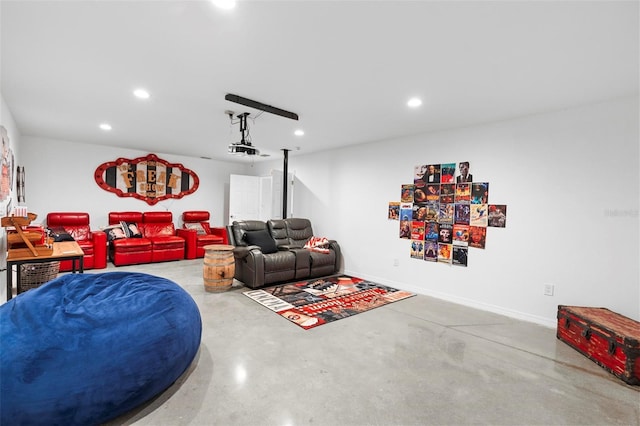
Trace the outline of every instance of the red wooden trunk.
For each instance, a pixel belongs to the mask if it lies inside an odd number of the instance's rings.
[[[557,338],[561,340],[627,383],[633,385],[640,385],[640,322],[631,319],[604,308],[579,307],[558,305],[558,313]]]

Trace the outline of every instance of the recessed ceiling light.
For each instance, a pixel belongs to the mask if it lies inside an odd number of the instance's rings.
[[[297,136],[302,136],[304,135],[304,131],[300,129],[296,129],[298,130],[295,130],[294,134]]]
[[[418,107],[422,105],[422,100],[418,98],[411,98],[407,103],[408,106],[414,108]]]
[[[144,89],[140,88],[135,90],[134,91],[133,93],[137,98],[142,99],[148,99],[150,96],[149,92]]]
[[[236,0],[211,0],[212,3],[217,7],[221,9],[229,10],[234,8],[236,5]]]
[[[110,124],[106,123],[101,123],[99,126],[100,129],[104,131],[108,131],[112,130],[112,126]]]

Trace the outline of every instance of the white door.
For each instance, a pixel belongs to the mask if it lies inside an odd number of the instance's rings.
[[[282,219],[282,171],[272,171],[271,176],[265,176],[261,177],[241,175],[230,175],[229,206],[229,225],[238,220],[259,220],[266,221],[270,219]],[[291,208],[293,197],[293,176],[290,172],[288,184],[288,217],[291,217]]]
[[[228,223],[231,224],[236,220],[260,220],[260,207],[261,203],[260,182],[260,177],[240,175],[230,175],[229,208],[229,219]]]

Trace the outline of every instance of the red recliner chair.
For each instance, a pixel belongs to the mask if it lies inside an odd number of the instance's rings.
[[[152,262],[158,262],[174,260],[180,260],[185,258],[185,239],[177,235],[176,229],[173,223],[173,217],[171,212],[167,211],[163,212],[157,211],[158,212],[144,212],[142,222],[139,227],[143,237],[147,238],[151,241],[152,249]]]
[[[185,239],[186,243],[185,248],[185,259],[203,258],[205,254],[204,246],[208,245],[217,244],[228,244],[228,240],[226,228],[215,227],[211,227],[209,222],[211,214],[207,211],[186,211],[182,213],[183,228],[177,229],[177,234]]]
[[[80,212],[52,212],[47,214],[46,223],[47,228],[54,230],[62,228],[75,240],[82,249],[84,253],[84,269],[104,269],[107,265],[107,238],[105,233],[101,231],[91,231],[90,226],[90,217],[88,213]],[[60,261],[60,271],[72,271],[72,260]]]

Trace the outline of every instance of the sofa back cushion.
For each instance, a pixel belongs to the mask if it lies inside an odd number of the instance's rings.
[[[91,232],[89,226],[83,226],[73,227],[65,226],[64,228],[67,233],[76,241],[83,241],[91,239]]]
[[[285,221],[280,219],[272,219],[267,222],[268,227],[270,232],[272,236],[275,240],[278,247],[289,244],[289,240]]]
[[[86,240],[91,238],[90,223],[90,218],[88,213],[80,212],[53,212],[47,214],[47,229],[63,230],[70,235],[73,240],[79,241]]]
[[[171,236],[175,235],[175,227],[172,221],[172,213],[167,211],[168,212],[147,212],[143,213],[142,223],[138,225],[144,237],[163,236]]]
[[[308,219],[298,218],[289,218],[284,220],[287,230],[287,234],[289,241],[289,245],[302,248],[309,239],[309,238],[313,236],[313,231],[311,223]]]
[[[173,224],[159,223],[142,223],[139,227],[143,237],[149,238],[153,237],[162,236],[171,236],[175,235],[175,228]]]
[[[231,231],[233,234],[233,240],[237,246],[247,246],[248,244],[245,240],[244,235],[246,231],[268,230],[267,225],[265,222],[257,220],[244,220],[240,221],[234,221],[231,227]]]

